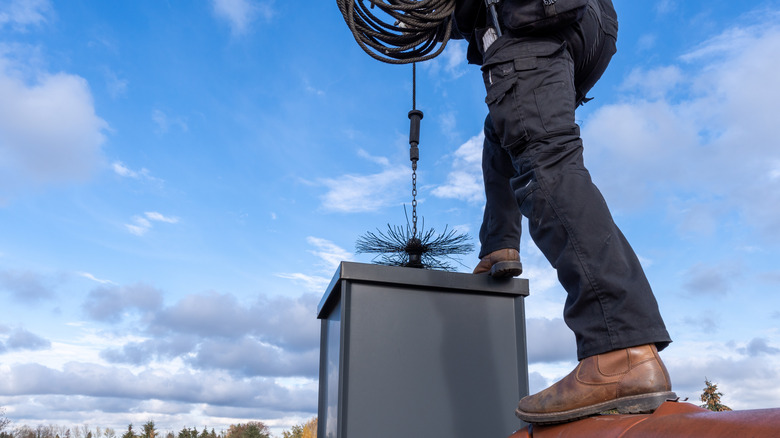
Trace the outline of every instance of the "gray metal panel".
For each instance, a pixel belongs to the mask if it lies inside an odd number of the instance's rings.
[[[426,293],[405,288],[354,282],[348,293],[351,303],[349,313],[348,352],[344,371],[348,377],[342,408],[346,413],[341,436],[352,438],[380,438],[444,436],[454,438],[505,438],[523,425],[514,415],[514,409],[528,383],[519,381],[519,345],[515,322],[517,297],[444,292]]]
[[[527,342],[525,320],[524,299],[519,298],[514,301],[515,307],[515,329],[517,344],[517,362],[518,388],[518,392],[521,398],[529,394],[530,389],[529,385],[529,376],[527,352]],[[528,424],[523,422],[523,428]]]
[[[339,418],[338,433],[336,437],[326,437],[329,438],[340,438],[348,436],[345,431],[349,413],[346,403],[348,387],[350,382],[349,371],[349,363],[351,359],[350,346],[350,335],[352,328],[352,300],[351,295],[352,283],[346,279],[339,282],[341,285],[340,303],[342,308],[343,321],[341,326],[340,359],[340,369],[339,400]]]
[[[328,387],[327,370],[328,364],[327,355],[330,350],[327,346],[327,337],[328,331],[327,326],[328,322],[327,319],[322,319],[320,326],[320,340],[319,363],[319,372],[318,413],[318,425],[321,429],[326,427],[326,422],[328,405],[327,400]],[[322,437],[324,435],[318,432],[318,436]]]
[[[340,404],[342,399],[342,379],[343,355],[344,349],[342,345],[344,337],[342,320],[343,320],[341,301],[340,300],[331,308],[331,312],[321,322],[321,338],[319,379],[318,424],[318,436],[323,437],[329,437],[334,438],[339,436],[338,428],[342,422],[340,418],[342,411]]]

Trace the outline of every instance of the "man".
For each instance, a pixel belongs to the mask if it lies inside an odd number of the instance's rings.
[[[489,109],[484,128],[483,164],[486,204],[480,236],[481,246],[480,261],[473,273],[515,277],[523,271],[519,260],[520,216],[528,217],[529,234],[556,271],[567,294],[563,318],[576,335],[579,364],[575,370],[548,389],[520,400],[516,413],[524,421],[543,424],[569,421],[613,409],[623,413],[653,412],[663,401],[675,398],[667,371],[657,352],[671,343],[649,284],[636,255],[614,222],[603,198],[583,164],[582,143],[574,117],[575,107],[587,101],[586,95],[605,70],[616,49],[617,19],[611,0],[501,0],[498,4],[498,26],[503,33],[499,38],[482,0],[458,0],[455,15],[458,31],[469,39],[469,62],[481,64]]]

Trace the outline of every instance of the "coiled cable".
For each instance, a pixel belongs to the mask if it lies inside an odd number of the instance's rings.
[[[429,60],[439,55],[444,49],[452,33],[452,18],[455,7],[455,0],[337,0],[339,8],[355,39],[363,50],[375,59],[392,64],[404,64]],[[370,11],[374,6],[396,22],[390,24],[382,20]]]

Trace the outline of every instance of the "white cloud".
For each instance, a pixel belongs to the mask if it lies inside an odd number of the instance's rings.
[[[314,317],[320,294],[305,294],[296,298],[259,296],[255,302],[243,303],[234,295],[214,293],[192,294],[167,307],[162,304],[162,291],[140,283],[128,286],[102,286],[92,290],[81,306],[93,321],[69,325],[87,334],[72,344],[52,343],[32,334],[0,325],[0,345],[5,346],[5,340],[13,338],[4,354],[8,361],[0,365],[0,405],[14,406],[14,414],[28,419],[43,418],[48,422],[71,422],[98,416],[102,426],[123,427],[138,416],[141,423],[153,417],[160,427],[179,428],[187,419],[207,422],[218,429],[239,421],[300,415],[309,418],[316,412],[319,321]],[[118,330],[94,329],[94,321],[109,324]],[[47,379],[46,389],[41,389],[38,378]],[[133,313],[141,317],[124,318]],[[34,404],[29,398],[36,393]]]
[[[527,350],[529,363],[536,363],[570,361],[577,359],[576,345],[574,333],[567,327],[562,318],[526,318]]]
[[[28,186],[87,180],[103,158],[101,148],[105,140],[104,131],[108,130],[108,124],[96,114],[89,86],[83,78],[65,73],[50,74],[36,67],[11,60],[7,55],[12,51],[20,58],[33,49],[19,47],[11,48],[0,46],[0,196],[5,192],[13,193]]]
[[[166,113],[156,108],[152,113],[152,119],[157,126],[157,132],[161,134],[167,133],[172,126],[178,128],[182,132],[188,132],[188,125],[186,119],[179,117],[170,118]]]
[[[726,344],[721,341],[715,342],[698,342],[688,341],[672,343],[668,349],[663,351],[661,355],[670,372],[673,388],[679,396],[689,398],[694,402],[698,401],[706,378],[718,385],[720,391],[724,393],[723,403],[734,409],[758,409],[780,405],[780,389],[776,384],[780,367],[780,354],[775,346],[767,344],[757,337],[749,340]]]
[[[31,303],[53,298],[54,294],[51,280],[40,274],[30,271],[8,270],[0,270],[0,292],[5,292],[10,294],[15,299],[21,302],[26,302]]]
[[[453,198],[463,200],[470,202],[480,202],[484,201],[484,189],[482,179],[482,172],[481,163],[484,134],[480,134],[468,140],[453,153],[452,169],[448,175],[446,183],[433,189],[432,193],[436,196],[442,198]]]
[[[145,312],[155,311],[162,306],[162,293],[153,287],[141,283],[132,285],[120,287],[115,285],[99,287],[91,291],[83,305],[84,310],[94,319],[101,321],[119,320],[125,312],[133,309]]]
[[[384,169],[378,173],[365,175],[347,174],[337,178],[320,179],[319,183],[329,190],[321,197],[322,203],[322,208],[327,211],[351,213],[375,211],[387,206],[400,202],[401,197],[406,193],[411,183],[410,168],[401,165],[391,166],[387,158],[371,156],[364,151],[359,151],[359,155],[381,165]],[[409,186],[405,184],[408,180]]]
[[[132,234],[139,236],[143,236],[151,227],[151,223],[146,219],[142,217],[138,216],[133,216],[133,223],[129,224],[125,224],[125,228]]]
[[[532,286],[532,293],[526,300],[526,318],[540,318],[544,319],[563,314],[564,302],[566,298],[566,292],[559,283],[556,271],[550,264],[529,236],[527,226],[524,226],[520,246],[520,250],[524,271],[522,277],[527,278]],[[527,224],[527,220],[523,218],[523,222]]]
[[[204,403],[227,406],[261,407],[282,410],[316,410],[316,393],[312,394],[308,391],[291,392],[275,383],[273,379],[259,378],[242,379],[232,377],[224,372],[213,370],[202,372],[181,371],[174,373],[151,369],[135,373],[126,368],[105,366],[97,364],[71,362],[64,364],[62,371],[35,364],[15,364],[0,373],[0,392],[6,395],[41,394],[56,395],[60,394],[79,395],[89,397],[118,397],[137,401],[153,399],[168,401],[182,401],[188,403]]]
[[[657,36],[653,34],[645,34],[640,37],[637,42],[637,47],[639,51],[646,51],[652,49],[656,44],[657,40]]]
[[[438,116],[438,120],[442,134],[452,141],[452,140],[458,136],[457,129],[458,124],[455,112],[443,112]]]
[[[773,163],[772,167],[769,172],[769,179],[772,180],[780,179],[780,162],[777,162]]]
[[[768,340],[764,338],[754,338],[743,348],[738,348],[738,352],[745,354],[751,357],[780,354],[780,349],[770,344]]]
[[[314,255],[322,261],[318,264],[321,275],[306,273],[285,273],[277,274],[278,277],[292,280],[303,285],[309,291],[320,293],[326,289],[331,279],[330,276],[339,265],[341,261],[349,261],[353,259],[352,253],[325,239],[309,236],[306,241],[316,249],[307,251]]]
[[[140,176],[138,172],[133,171],[125,166],[122,162],[116,161],[111,166],[113,171],[117,174],[124,177],[137,178]]]
[[[633,70],[624,81],[620,88],[635,91],[642,95],[646,99],[658,99],[663,98],[677,87],[685,79],[682,71],[678,66],[666,66],[649,70],[645,70],[638,68]]]
[[[253,303],[247,304],[240,302],[235,295],[212,292],[188,295],[173,305],[159,310],[150,320],[149,327],[139,329],[147,335],[153,335],[150,339],[152,344],[146,345],[145,349],[159,354],[160,346],[170,353],[172,340],[185,347],[174,347],[178,354],[186,354],[202,340],[211,338],[241,340],[249,334],[260,341],[280,348],[301,351],[316,349],[318,344],[318,324],[315,315],[320,293],[325,289],[320,289],[317,294],[304,294],[297,298],[278,297],[272,298],[261,296]],[[109,301],[110,296],[105,296],[106,306],[120,300]],[[116,304],[110,309],[117,309],[120,304]],[[144,308],[155,310],[147,304]],[[133,303],[133,307],[140,308],[137,303]],[[131,307],[129,301],[124,307]],[[154,303],[150,299],[144,303]],[[106,312],[97,312],[100,316]],[[135,341],[136,347],[141,345]],[[161,336],[166,334],[176,336]]]
[[[53,12],[51,4],[48,0],[12,0],[0,3],[0,29],[8,24],[18,31],[24,31],[29,26],[36,26],[45,23]]]
[[[457,42],[453,40],[447,46],[442,54],[444,58],[445,64],[444,68],[446,72],[453,76],[455,78],[459,77],[465,74],[467,70],[463,67],[466,65],[466,58],[467,44],[464,42]]]
[[[104,71],[104,75],[107,89],[111,97],[115,99],[124,96],[126,93],[128,84],[128,80],[120,78],[117,74],[107,67]]]
[[[470,70],[466,63],[467,43],[462,40],[450,40],[442,53],[437,57],[421,65],[430,76],[440,78],[442,71],[447,74],[450,79],[456,79],[466,74]]]
[[[305,290],[313,292],[320,292],[325,291],[330,281],[330,278],[324,276],[299,273],[280,273],[275,276],[282,278],[291,280],[303,286]]]
[[[9,350],[24,350],[28,351],[35,350],[42,350],[51,348],[51,343],[50,341],[39,336],[22,328],[17,328],[10,333],[5,340],[5,347]],[[0,349],[1,351],[3,346],[0,342]]]
[[[318,96],[323,96],[325,95],[325,91],[314,86],[308,78],[303,78],[303,82],[304,88],[307,92]]]
[[[152,222],[160,222],[172,224],[178,223],[179,218],[166,216],[157,212],[145,212],[143,216],[134,216],[132,219],[132,223],[123,225],[129,232],[138,236],[144,236],[153,226]]]
[[[77,275],[88,279],[101,284],[115,284],[115,283],[109,280],[100,279],[96,277],[92,274],[87,272],[76,272]]]
[[[234,35],[241,35],[247,33],[252,22],[259,17],[268,20],[273,16],[272,1],[257,2],[249,0],[213,0],[213,9],[216,16],[221,19],[227,21]]]
[[[317,377],[319,353],[316,348],[298,352],[281,349],[252,337],[246,336],[236,341],[221,339],[207,340],[201,343],[194,358],[192,358],[192,363],[201,369],[229,369],[248,377],[255,376],[305,376],[311,378]]]
[[[677,8],[677,0],[659,0],[656,4],[655,8],[658,14],[667,14],[673,11]]]
[[[529,372],[529,393],[534,394],[543,390],[550,386],[547,379],[541,374],[535,371],[533,372]]]
[[[716,265],[712,265],[701,263],[693,264],[684,274],[685,284],[682,286],[692,294],[699,295],[703,295],[712,298],[721,297],[729,293],[733,288],[733,282],[739,279],[741,268],[730,263],[728,264]]]
[[[307,237],[307,242],[317,249],[308,251],[319,258],[324,262],[324,269],[329,272],[330,272],[337,268],[341,261],[347,261],[351,260],[353,256],[352,253],[325,239],[314,237]]]
[[[180,220],[175,217],[169,217],[165,216],[160,213],[156,212],[146,212],[145,215],[148,219],[155,221],[163,222],[172,224],[176,223]]]
[[[159,184],[165,183],[162,179],[152,176],[149,170],[145,168],[141,168],[140,170],[134,170],[128,167],[122,161],[114,161],[110,166],[111,170],[116,174],[122,177],[139,180],[143,180]]]
[[[380,165],[384,167],[389,167],[390,165],[389,159],[387,157],[379,156],[375,156],[370,154],[363,149],[359,149],[357,153],[359,157],[366,159]]]
[[[780,154],[776,144],[776,115],[780,113],[780,87],[771,86],[780,68],[780,58],[765,55],[780,52],[780,26],[768,18],[764,24],[730,29],[682,57],[677,65],[635,71],[624,84],[624,101],[598,108],[582,127],[588,155],[597,157],[590,169],[609,202],[618,209],[642,207],[651,196],[667,199],[671,211],[679,201],[677,193],[686,193],[685,202],[694,216],[680,216],[680,220],[691,220],[705,225],[705,232],[714,233],[724,212],[736,213],[742,221],[767,237],[780,238],[780,179],[773,177]],[[681,231],[697,228],[683,225]]]

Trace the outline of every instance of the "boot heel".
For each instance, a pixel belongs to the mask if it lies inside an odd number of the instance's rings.
[[[630,397],[620,400],[616,408],[620,414],[645,414],[654,412],[661,404],[667,401],[674,401],[679,397],[673,392],[665,392],[661,393],[647,394],[640,396]]]

